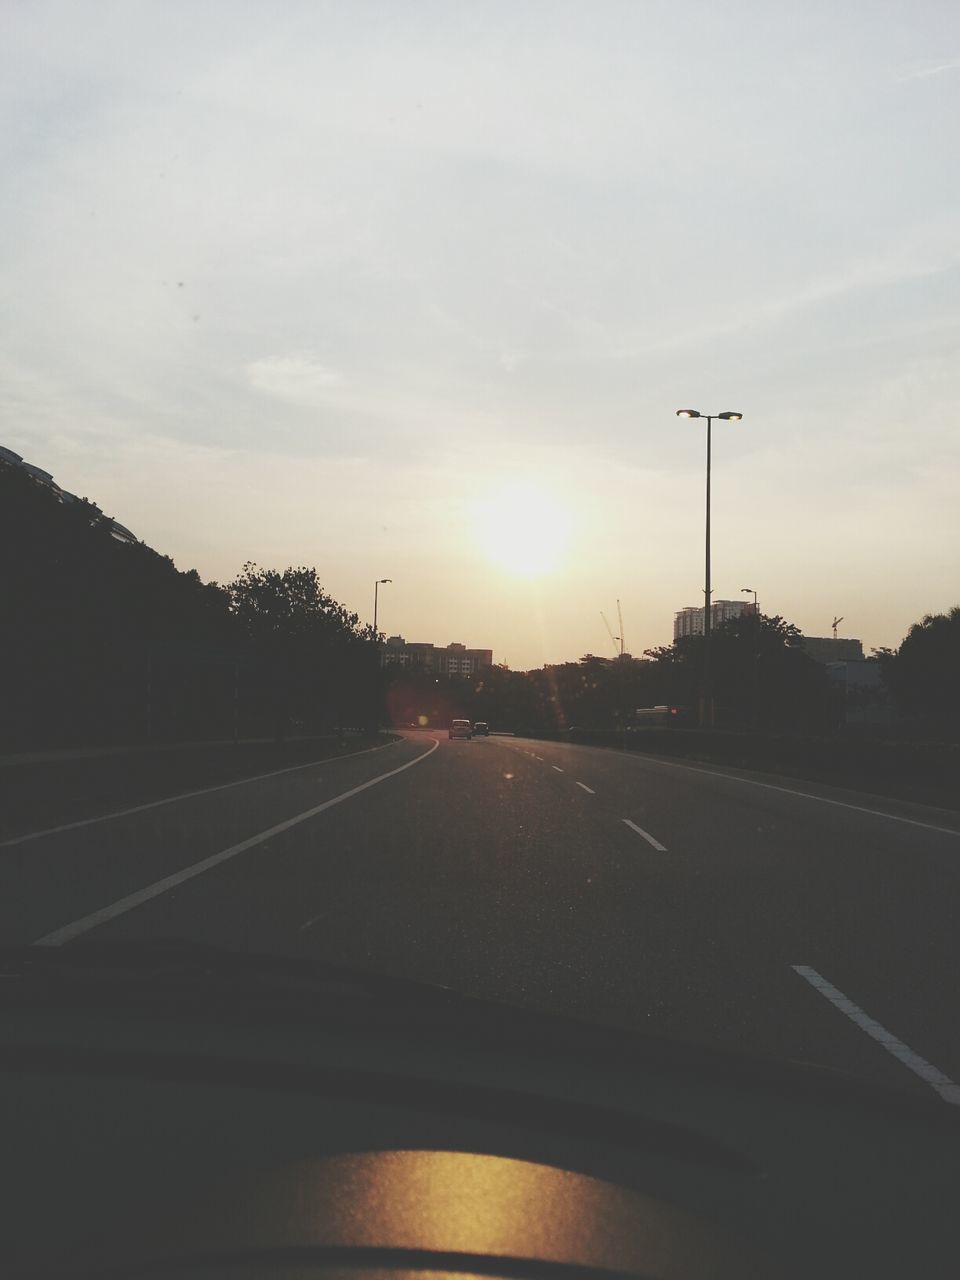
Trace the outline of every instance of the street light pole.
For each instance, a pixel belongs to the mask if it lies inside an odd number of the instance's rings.
[[[749,588],[742,588],[741,592],[753,595],[753,602],[754,610],[752,630],[754,638],[752,713],[751,717],[752,727],[756,730],[759,724],[759,674],[760,652],[760,620],[758,610],[756,590]]]
[[[706,508],[705,531],[705,566],[703,652],[701,675],[700,727],[710,729],[714,724],[714,709],[711,662],[712,609],[711,562],[711,475],[712,453],[712,422],[714,418],[729,421],[740,421],[743,415],[737,412],[727,411],[711,415],[705,415],[694,409],[676,410],[676,416],[689,419],[705,418],[707,423],[706,454]]]
[[[705,569],[703,647],[703,680],[700,722],[702,728],[714,728],[714,713],[711,658],[712,614],[711,551],[711,470],[712,448],[712,415],[707,415],[706,454],[706,505],[705,528]]]
[[[384,578],[375,581],[375,600],[373,626],[375,639],[377,634],[378,602],[378,591],[379,585],[383,584],[392,583],[392,579]]]

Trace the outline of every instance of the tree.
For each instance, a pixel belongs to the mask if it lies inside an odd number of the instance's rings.
[[[825,669],[803,652],[801,631],[780,616],[744,614],[713,629],[711,643],[714,692],[719,724],[791,730],[797,732],[820,732],[831,726],[832,698]],[[647,655],[660,670],[662,701],[692,707],[697,703],[704,639],[697,635],[678,638],[674,645],[648,651]]]
[[[358,724],[378,715],[379,674],[370,629],[323,591],[314,569],[261,570],[249,563],[229,588],[203,582],[195,570],[179,572],[171,560],[142,544],[117,539],[112,520],[86,499],[67,500],[16,466],[0,463],[0,649],[7,678],[0,728],[0,744],[9,750],[89,743],[227,737],[233,732],[237,688],[244,732],[285,732],[293,720],[318,727],[348,715]]]
[[[826,670],[803,650],[801,630],[781,617],[749,614],[734,618],[719,628],[715,634],[715,669],[729,722],[744,724],[752,721],[759,727],[805,732],[821,732],[831,727],[833,719],[833,699]]]
[[[249,561],[227,589],[231,611],[251,652],[255,670],[251,691],[276,738],[286,734],[294,721],[313,730],[342,723],[346,717],[370,721],[379,719],[377,652],[372,629],[323,590],[315,568],[264,569]]]
[[[960,606],[954,606],[948,613],[928,614],[912,625],[897,651],[886,649],[876,651],[885,684],[893,694],[903,715],[930,717],[955,724],[960,718]]]
[[[146,736],[214,735],[224,731],[230,701],[213,697],[215,680],[197,680],[189,691],[171,672],[172,665],[199,667],[208,655],[229,646],[233,630],[225,594],[215,583],[204,584],[195,572],[180,573],[170,560],[144,545],[116,539],[112,523],[95,504],[82,499],[66,500],[15,466],[0,465],[0,633],[5,669],[16,676],[7,683],[0,734],[9,746],[49,746],[85,742],[130,741]]]

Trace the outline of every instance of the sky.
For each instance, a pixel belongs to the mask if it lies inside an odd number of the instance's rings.
[[[960,602],[960,7],[953,3],[694,3],[687,0],[407,0],[4,3],[0,4],[0,441],[100,506],[181,567],[226,582],[244,565],[316,565],[326,590],[368,620],[380,577],[380,629],[412,640],[485,647],[516,669],[612,651],[601,611],[614,627],[620,599],[628,651],[670,643],[674,610],[703,602],[705,424],[676,418],[678,407],[741,411],[743,421],[713,425],[713,598],[757,590],[760,606],[819,636],[842,614],[840,634],[895,647],[914,620]]]

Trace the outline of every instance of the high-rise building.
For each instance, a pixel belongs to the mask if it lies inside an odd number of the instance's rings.
[[[673,637],[675,641],[682,637],[703,634],[705,609],[701,606],[688,606],[675,613]],[[753,614],[755,606],[752,602],[741,600],[718,600],[713,602],[711,610],[711,627],[715,628],[732,619],[744,615]]]
[[[460,643],[452,643],[444,647],[422,642],[406,642],[402,636],[390,636],[381,650],[381,665],[385,667],[396,666],[441,675],[474,675],[483,668],[493,666],[493,652],[489,649],[471,649]]]

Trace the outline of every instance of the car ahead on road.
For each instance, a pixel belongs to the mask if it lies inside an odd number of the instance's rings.
[[[487,722],[480,721],[475,723],[473,727],[473,734],[476,736],[489,736],[489,727]]]
[[[463,719],[454,719],[449,730],[449,738],[452,739],[458,738],[471,739],[473,731],[469,720]]]
[[[453,991],[293,959],[163,941],[13,948],[0,951],[0,1171],[5,1193],[2,1274],[56,1280],[82,1276],[293,1276],[486,1275],[508,1280],[574,1280],[588,1276],[647,1278],[955,1277],[960,1253],[960,1116],[955,1108],[790,1062],[745,1056],[468,998]]]

